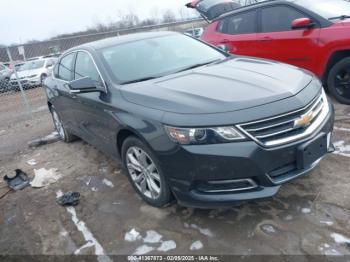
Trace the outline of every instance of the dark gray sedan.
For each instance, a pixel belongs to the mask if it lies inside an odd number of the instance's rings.
[[[307,71],[281,63],[247,57],[231,56],[213,47],[187,36],[169,32],[137,34],[108,39],[76,47],[62,55],[51,76],[45,82],[48,103],[57,130],[64,141],[69,142],[79,137],[116,159],[121,158],[127,170],[131,184],[144,200],[155,207],[163,206],[175,199],[182,205],[197,207],[231,206],[243,201],[274,196],[282,184],[307,173],[314,168],[325,155],[332,150],[331,137],[333,126],[334,111],[318,79]]]

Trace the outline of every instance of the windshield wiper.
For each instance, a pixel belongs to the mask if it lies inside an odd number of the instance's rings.
[[[223,59],[217,59],[212,61],[201,63],[195,64],[187,67],[173,73],[177,73],[193,69],[199,67],[211,64],[218,62],[219,62]]]
[[[335,19],[344,20],[350,18],[350,15],[341,15],[339,16],[328,18],[328,20],[337,20]]]
[[[169,73],[170,74],[173,74],[185,71],[192,69],[210,64],[221,62],[222,60],[226,60],[227,58],[223,59],[217,59],[212,61],[201,63],[200,63],[193,65],[189,66],[178,71]],[[162,77],[169,74],[165,74],[166,75],[162,75],[146,77],[138,79],[127,81],[121,83],[122,85],[126,84],[130,84],[134,83],[141,82],[158,78]]]
[[[122,85],[127,84],[129,84],[141,82],[154,79],[161,77],[159,76],[153,76],[149,77],[146,77],[138,79],[127,81],[121,83]]]

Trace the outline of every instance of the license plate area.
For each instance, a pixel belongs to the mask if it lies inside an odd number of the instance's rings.
[[[328,137],[326,134],[322,133],[314,139],[302,145],[298,148],[297,157],[297,165],[298,169],[303,169],[307,168],[319,159],[325,155],[328,151]]]

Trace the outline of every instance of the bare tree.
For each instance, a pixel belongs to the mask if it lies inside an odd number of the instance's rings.
[[[167,23],[176,22],[176,17],[174,13],[171,9],[166,9],[168,10],[165,10],[162,16],[162,22]]]

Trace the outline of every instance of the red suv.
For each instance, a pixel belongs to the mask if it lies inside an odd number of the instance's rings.
[[[210,24],[205,30],[201,39],[211,44],[224,48],[229,52],[234,54],[267,58],[287,63],[310,70],[321,78],[325,86],[334,97],[341,103],[350,104],[350,2],[345,0],[317,0],[265,1],[253,0],[249,2],[261,2],[242,7],[237,3],[243,1],[225,0],[199,0],[186,5],[192,8],[196,8]]]

